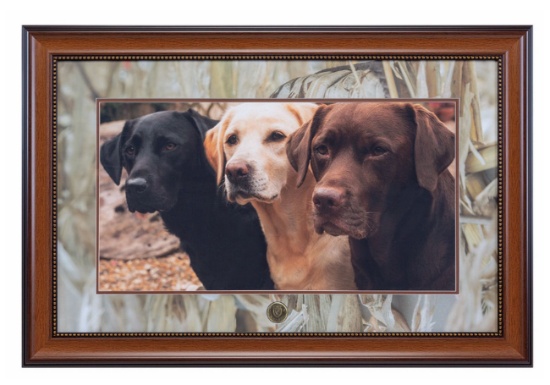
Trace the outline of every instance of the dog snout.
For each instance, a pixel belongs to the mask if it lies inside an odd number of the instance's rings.
[[[126,184],[126,188],[129,193],[133,193],[140,194],[146,192],[149,187],[149,185],[146,179],[141,177],[135,177],[137,178],[132,178],[127,180]]]
[[[317,210],[323,212],[325,211],[337,209],[343,205],[345,200],[345,191],[341,189],[337,188],[330,187],[316,188],[313,195],[313,202]]]
[[[225,173],[231,183],[237,183],[241,182],[247,178],[250,172],[250,166],[244,161],[231,161],[226,166]]]

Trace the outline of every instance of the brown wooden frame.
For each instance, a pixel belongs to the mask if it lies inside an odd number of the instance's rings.
[[[532,26],[480,27],[232,27],[59,27],[25,26],[23,30],[23,318],[23,366],[64,365],[290,365],[424,365],[439,366],[443,365],[532,366],[532,243],[531,140]],[[54,194],[52,163],[53,155],[53,59],[55,55],[72,55],[79,57],[102,55],[159,56],[181,55],[201,57],[214,55],[231,59],[255,56],[259,59],[297,58],[322,60],[324,56],[378,55],[383,58],[430,55],[461,60],[476,56],[498,57],[502,70],[502,137],[499,159],[502,181],[499,193],[503,216],[498,218],[504,236],[500,251],[504,262],[499,271],[503,311],[500,315],[502,328],[498,335],[484,336],[474,333],[469,336],[390,337],[339,336],[269,337],[195,336],[184,340],[172,337],[117,337],[77,336],[60,338],[52,334],[54,303],[52,298],[55,276],[52,264],[52,236],[56,230],[55,216],[52,209]]]

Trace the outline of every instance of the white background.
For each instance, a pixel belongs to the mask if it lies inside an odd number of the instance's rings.
[[[372,384],[480,384],[489,382],[500,384],[541,384],[544,376],[550,378],[548,346],[550,332],[549,291],[550,259],[548,243],[549,197],[548,169],[550,165],[549,88],[550,47],[548,11],[530,0],[512,1],[482,1],[478,0],[424,1],[404,0],[351,2],[346,0],[330,1],[265,0],[247,1],[231,0],[130,2],[119,4],[111,0],[65,1],[7,0],[0,7],[0,18],[2,31],[0,93],[1,97],[0,142],[1,169],[0,178],[2,217],[0,224],[0,259],[0,277],[2,300],[0,307],[0,345],[2,352],[0,379],[3,383],[68,384],[110,384],[119,382],[130,385],[163,383],[174,384],[294,384],[300,382],[315,384],[367,383]],[[535,308],[534,369],[455,368],[447,369],[432,368],[322,369],[206,369],[110,368],[21,369],[21,79],[21,26],[34,24],[95,25],[436,25],[531,24],[535,26],[534,37],[534,160],[536,172],[534,178],[534,273]]]

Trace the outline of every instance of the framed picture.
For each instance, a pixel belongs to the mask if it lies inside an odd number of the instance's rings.
[[[241,101],[237,99],[211,100],[98,100],[99,120],[97,201],[98,205],[97,293],[192,292],[205,289],[212,293],[313,293],[340,294],[353,292],[450,294],[458,292],[458,190],[454,188],[457,164],[454,160],[457,152],[457,100],[383,99],[305,100],[271,98]],[[319,139],[332,131],[326,123],[313,128],[308,123],[327,115],[327,122],[340,109],[358,111],[358,142],[366,142],[353,152],[367,155],[353,158],[372,164],[365,172],[358,161],[355,168],[339,158],[352,179],[335,178],[328,169],[324,181],[314,172],[324,157],[313,157],[302,166],[298,165],[301,153],[313,153]],[[363,266],[369,263],[363,254],[351,250],[351,246],[374,245],[379,237],[387,237],[386,232],[391,232],[395,246],[384,258],[394,258],[391,271],[365,272]],[[437,213],[426,210],[426,188],[418,185],[416,173],[430,175],[429,167],[439,163],[444,172],[429,204],[442,206]],[[440,162],[421,140],[424,130],[440,142],[445,156]],[[311,149],[302,149],[301,131],[319,131],[311,140]],[[338,208],[333,205],[334,194],[345,191],[351,192]],[[364,127],[363,118],[372,111],[383,116],[378,123],[372,117],[368,127]],[[437,226],[418,226],[439,217],[448,218]],[[386,127],[392,119],[403,127],[400,133]],[[355,137],[352,131],[335,135],[342,140]],[[433,269],[414,269],[416,265],[422,266],[425,258]],[[433,254],[432,243],[443,249]],[[433,237],[432,242],[421,242],[422,237]],[[362,185],[356,185],[356,178],[365,178]],[[379,217],[366,215],[374,211],[381,212]],[[348,143],[339,146],[354,148]],[[378,173],[371,181],[369,175]]]
[[[425,365],[532,365],[531,202],[531,27],[232,27],[43,27],[24,27],[24,195],[24,365]]]

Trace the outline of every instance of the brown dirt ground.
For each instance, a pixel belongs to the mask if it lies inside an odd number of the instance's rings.
[[[190,266],[188,256],[182,252],[178,252],[166,257],[161,257],[139,258],[128,260],[109,260],[101,259],[99,263],[99,282],[100,291],[151,291],[196,290],[201,286],[200,282],[194,273]]]

